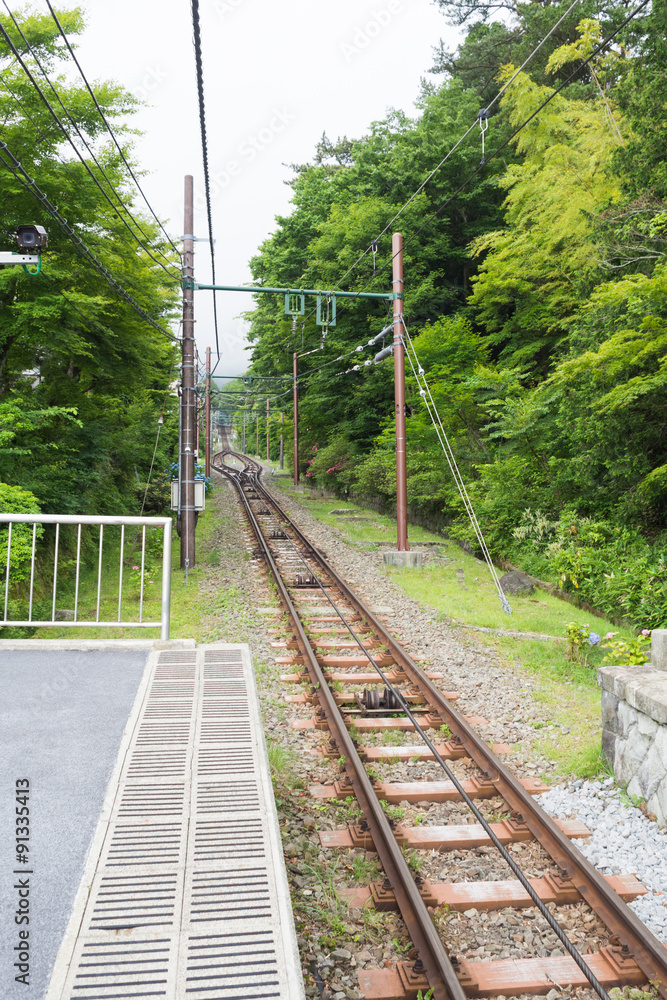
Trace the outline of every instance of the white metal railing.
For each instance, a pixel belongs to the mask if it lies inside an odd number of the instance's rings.
[[[130,517],[0,513],[0,527],[7,525],[7,546],[4,587],[4,603],[0,625],[47,627],[124,627],[161,628],[161,639],[169,639],[171,582],[171,539],[172,519],[163,517]],[[32,524],[28,610],[28,619],[10,619],[9,614],[12,538],[13,526],[18,524]],[[55,537],[51,609],[51,618],[44,620],[33,619],[33,606],[35,575],[35,559],[38,525],[55,524]],[[72,620],[56,619],[60,525],[77,525],[77,539],[74,611]],[[99,526],[96,613],[94,620],[78,620],[81,560],[81,533],[83,525]],[[117,617],[115,621],[100,620],[104,534],[106,526],[121,526]],[[162,555],[161,612],[160,621],[144,621],[145,572],[146,568],[146,528],[163,528]],[[123,578],[126,527],[141,529],[141,568],[138,620],[124,620],[122,614],[123,596]]]

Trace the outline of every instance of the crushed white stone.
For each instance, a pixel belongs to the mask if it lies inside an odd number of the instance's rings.
[[[638,916],[662,943],[667,944],[667,833],[645,815],[640,809],[624,800],[623,792],[615,786],[613,777],[602,781],[586,781],[579,779],[568,784],[556,786],[536,799],[549,814],[558,819],[576,816],[594,833],[590,839],[573,841],[583,855],[604,875],[635,873],[649,891],[629,904]]]

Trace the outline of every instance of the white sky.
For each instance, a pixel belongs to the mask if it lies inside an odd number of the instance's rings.
[[[210,168],[213,181],[213,224],[216,243],[216,277],[220,284],[243,284],[251,280],[248,262],[261,242],[275,229],[274,216],[288,213],[291,190],[284,182],[292,172],[282,164],[308,162],[323,131],[331,138],[360,136],[392,106],[412,114],[421,79],[432,64],[432,50],[443,37],[448,47],[455,47],[458,35],[429,0],[200,0]],[[147,174],[141,182],[152,205],[174,238],[183,234],[183,177],[192,172],[195,180],[195,235],[207,236],[190,7],[189,0],[82,0],[89,26],[78,42],[78,56],[90,80],[115,79],[150,104],[136,118],[145,135],[136,145],[137,159]],[[245,293],[217,293],[221,359],[219,374],[243,373],[249,355],[243,350],[245,325],[238,314],[252,307],[252,297]],[[214,344],[210,291],[196,296],[197,340],[200,353]],[[196,244],[196,280],[210,282],[208,244]]]

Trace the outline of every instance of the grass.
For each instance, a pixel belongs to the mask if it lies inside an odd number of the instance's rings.
[[[217,513],[214,493],[208,500],[208,510],[199,517],[197,527],[197,566],[186,574],[180,567],[180,540],[174,528],[172,539],[171,606],[170,638],[190,638],[202,643],[220,640],[245,642],[249,636],[244,623],[251,623],[251,611],[246,609],[239,626],[238,619],[239,604],[238,590],[232,583],[207,590],[201,586],[221,560],[217,546],[221,522]],[[60,629],[48,627],[35,630],[34,638],[102,639],[159,638],[160,628],[69,627]],[[101,617],[108,616],[105,620],[114,620],[117,615],[119,576],[119,547],[114,551],[111,544],[105,550],[106,571],[103,575]],[[80,582],[79,617],[89,620],[94,619],[97,589],[97,562],[93,559],[94,565],[82,568]],[[144,620],[160,620],[161,554],[150,559],[156,571],[154,584],[147,589],[144,598]],[[124,617],[137,618],[139,611],[139,602],[132,592],[129,579],[129,567],[125,565],[122,612]],[[58,588],[57,607],[74,608],[74,581],[61,579]],[[238,553],[238,571],[240,575],[247,560],[247,553]],[[230,627],[227,613],[233,608],[237,614],[234,624]]]
[[[607,772],[601,753],[600,693],[596,681],[597,667],[602,665],[605,650],[586,648],[582,662],[571,661],[565,626],[572,621],[602,635],[615,631],[619,638],[632,638],[632,631],[595,616],[538,589],[531,595],[511,597],[512,615],[504,614],[486,565],[453,542],[423,528],[410,526],[410,543],[439,542],[432,550],[436,559],[420,570],[386,567],[386,573],[407,596],[432,609],[440,619],[464,629],[468,626],[553,636],[551,640],[498,635],[469,630],[467,639],[488,647],[507,668],[528,672],[533,682],[532,698],[544,707],[544,717],[550,720],[541,726],[534,750],[552,762],[551,779],[573,776],[588,777]],[[387,547],[395,545],[395,519],[357,505],[329,499],[305,497],[293,491],[309,512],[324,523],[337,527],[346,541],[358,546],[386,541]],[[337,507],[353,510],[356,521],[329,512]],[[398,735],[386,733],[384,743],[400,742]]]
[[[267,736],[267,753],[272,780],[274,784],[280,781],[284,787],[289,788],[300,786],[301,782],[297,777],[295,767],[299,754],[293,749],[280,744],[271,738]]]

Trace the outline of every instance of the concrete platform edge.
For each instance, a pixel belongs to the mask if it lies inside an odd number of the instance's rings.
[[[111,651],[118,650],[161,650],[196,649],[196,643],[195,639],[173,639],[169,640],[153,639],[76,639],[0,639],[0,651],[37,650],[84,651],[107,650]]]

